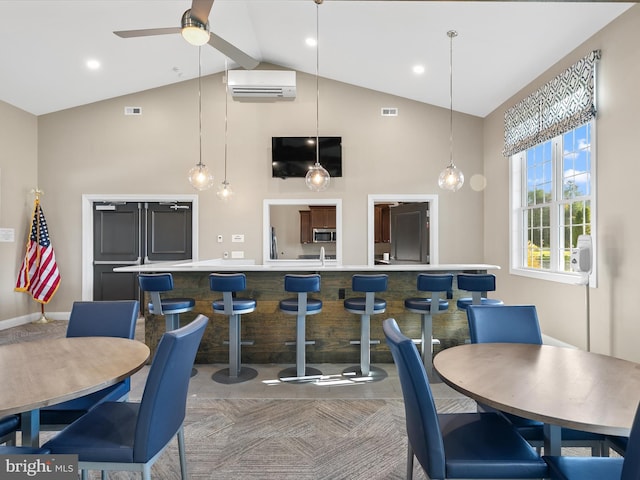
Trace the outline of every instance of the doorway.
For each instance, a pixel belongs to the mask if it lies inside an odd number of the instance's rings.
[[[197,260],[197,196],[175,196],[171,198],[132,196],[126,197],[104,196],[83,196],[83,300],[101,300],[140,299],[136,272],[113,272],[114,268],[131,265],[139,265],[166,261]]]

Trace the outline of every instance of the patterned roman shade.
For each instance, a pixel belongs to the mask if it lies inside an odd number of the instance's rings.
[[[587,122],[596,116],[595,66],[600,57],[600,50],[595,50],[549,82],[506,111],[505,116],[505,142],[503,154],[508,157],[577,127]]]

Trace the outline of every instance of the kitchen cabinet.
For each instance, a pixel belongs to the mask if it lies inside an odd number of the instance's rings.
[[[383,204],[376,204],[374,207],[374,243],[390,243],[391,239],[390,218],[390,210],[389,205]]]
[[[336,228],[336,208],[333,206],[310,206],[311,226],[312,229],[317,228]]]
[[[300,243],[305,244],[312,243],[311,213],[308,209],[299,211],[300,217]]]

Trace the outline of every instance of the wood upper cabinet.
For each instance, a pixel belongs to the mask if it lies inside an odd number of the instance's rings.
[[[390,243],[391,239],[390,230],[390,210],[389,205],[381,204],[376,204],[374,207],[374,243]]]
[[[299,211],[300,217],[300,243],[306,244],[307,243],[312,243],[311,213],[308,209]]]
[[[311,228],[336,228],[336,210],[335,206],[310,206]]]
[[[335,206],[310,206],[308,210],[300,210],[300,243],[304,244],[313,242],[313,229],[322,228],[336,229],[336,210]]]

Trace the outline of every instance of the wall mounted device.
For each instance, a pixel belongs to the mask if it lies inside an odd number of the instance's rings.
[[[296,97],[296,71],[274,70],[232,70],[228,72],[228,86],[233,98],[244,98],[251,97],[255,98],[288,99],[292,99]]]
[[[316,137],[272,137],[272,178],[280,178],[305,177],[307,172],[316,163]],[[342,177],[342,137],[319,137],[319,160],[321,164],[329,173],[331,178]]]
[[[579,235],[577,242],[577,247],[572,250],[570,261],[572,271],[576,272],[591,273],[592,269],[592,261],[593,256],[592,249],[592,240],[590,235]]]

